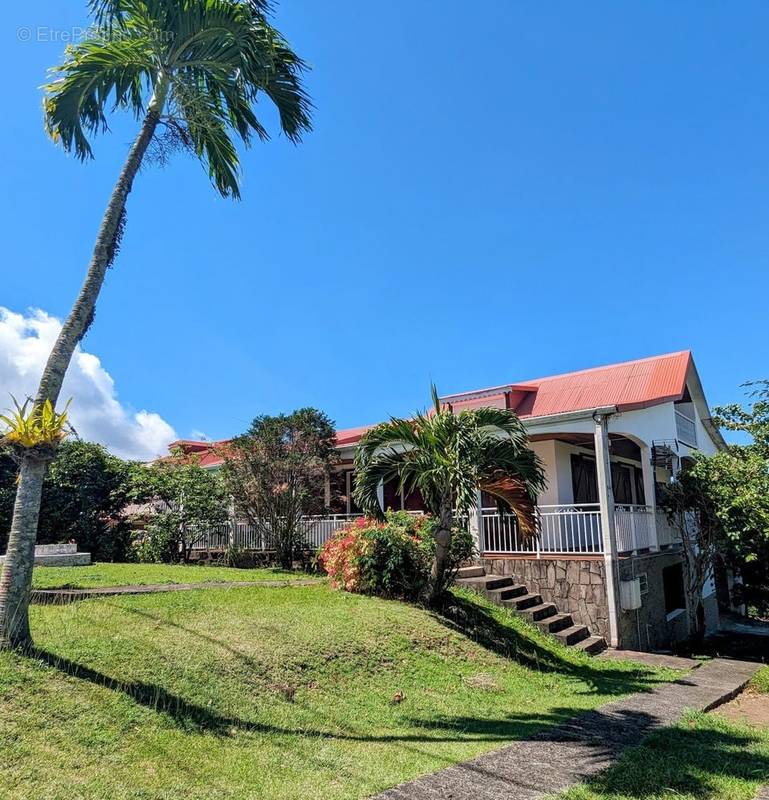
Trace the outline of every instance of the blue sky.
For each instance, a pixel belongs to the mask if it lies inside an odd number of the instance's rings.
[[[130,199],[127,233],[83,347],[100,358],[125,406],[158,412],[182,437],[197,429],[216,439],[241,432],[253,416],[315,404],[344,427],[371,422],[425,405],[430,380],[447,393],[687,348],[693,349],[711,405],[741,398],[740,382],[769,375],[766,306],[769,287],[769,7],[766,3],[556,2],[398,0],[388,4],[283,0],[274,21],[313,68],[306,81],[317,108],[314,131],[299,148],[278,137],[245,153],[242,203],[218,199],[201,167],[185,156],[141,174]],[[5,109],[0,144],[5,155],[0,203],[6,233],[1,305],[19,313],[33,306],[60,317],[65,315],[81,281],[101,214],[135,127],[131,119],[116,119],[113,132],[95,141],[96,160],[84,166],[49,143],[42,129],[40,84],[63,50],[60,33],[86,24],[85,2],[41,1],[4,6]],[[263,118],[276,130],[267,106]]]

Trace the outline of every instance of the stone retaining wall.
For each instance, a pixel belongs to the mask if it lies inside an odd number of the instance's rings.
[[[605,585],[605,567],[603,559],[561,559],[544,557],[540,559],[501,558],[481,558],[480,563],[486,570],[488,574],[512,577],[516,582],[527,586],[530,592],[540,594],[545,602],[553,602],[561,613],[570,613],[576,623],[586,625],[592,634],[601,635],[608,639],[608,608]]]

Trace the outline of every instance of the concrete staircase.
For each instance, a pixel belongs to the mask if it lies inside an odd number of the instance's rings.
[[[566,645],[591,654],[596,654],[608,647],[603,636],[592,636],[587,626],[575,624],[571,614],[560,613],[554,603],[544,603],[540,594],[530,592],[526,586],[515,583],[511,577],[487,576],[482,566],[460,567],[455,584],[475,591],[497,604],[508,608],[524,616],[545,632],[554,636]]]

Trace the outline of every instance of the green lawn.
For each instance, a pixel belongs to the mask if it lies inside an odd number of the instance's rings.
[[[679,723],[647,738],[642,745],[627,751],[615,766],[584,785],[559,795],[557,800],[753,800],[759,787],[769,783],[769,729],[734,723],[716,714],[691,713]],[[769,667],[763,667],[755,673],[747,691],[764,694],[769,693]]]
[[[690,714],[679,724],[651,736],[640,746],[627,751],[616,765],[585,785],[557,796],[559,800],[753,800],[759,787],[769,783],[769,730],[731,723],[715,714]]]
[[[33,571],[33,586],[40,589],[61,588],[91,588],[112,586],[214,582],[304,579],[310,577],[304,573],[288,572],[275,569],[236,569],[224,567],[188,565],[144,564],[129,564],[104,562],[80,567],[35,567]]]
[[[320,585],[308,587],[219,589],[90,600],[65,606],[33,606],[33,630],[39,649],[33,658],[0,653],[0,797],[94,800],[269,798],[273,800],[362,798],[399,782],[498,747],[616,697],[673,677],[673,672],[591,658],[566,650],[508,612],[461,592],[443,618],[403,604],[347,594]]]
[[[752,679],[749,687],[751,691],[763,694],[769,694],[769,666],[763,666],[755,674]]]

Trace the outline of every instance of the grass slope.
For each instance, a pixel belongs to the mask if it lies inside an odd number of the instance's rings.
[[[257,569],[237,569],[222,567],[191,565],[140,564],[102,562],[80,567],[35,567],[33,571],[33,587],[40,589],[67,588],[72,589],[135,585],[274,580],[284,580],[307,578],[306,574],[265,568]]]
[[[498,747],[616,697],[646,688],[674,674],[628,663],[594,660],[559,646],[517,617],[460,591],[443,617],[412,606],[348,594],[319,587],[217,589],[82,601],[68,606],[33,607],[33,631],[40,650],[32,657],[0,653],[0,798],[57,800],[251,798],[289,799],[362,798],[392,785]]]

